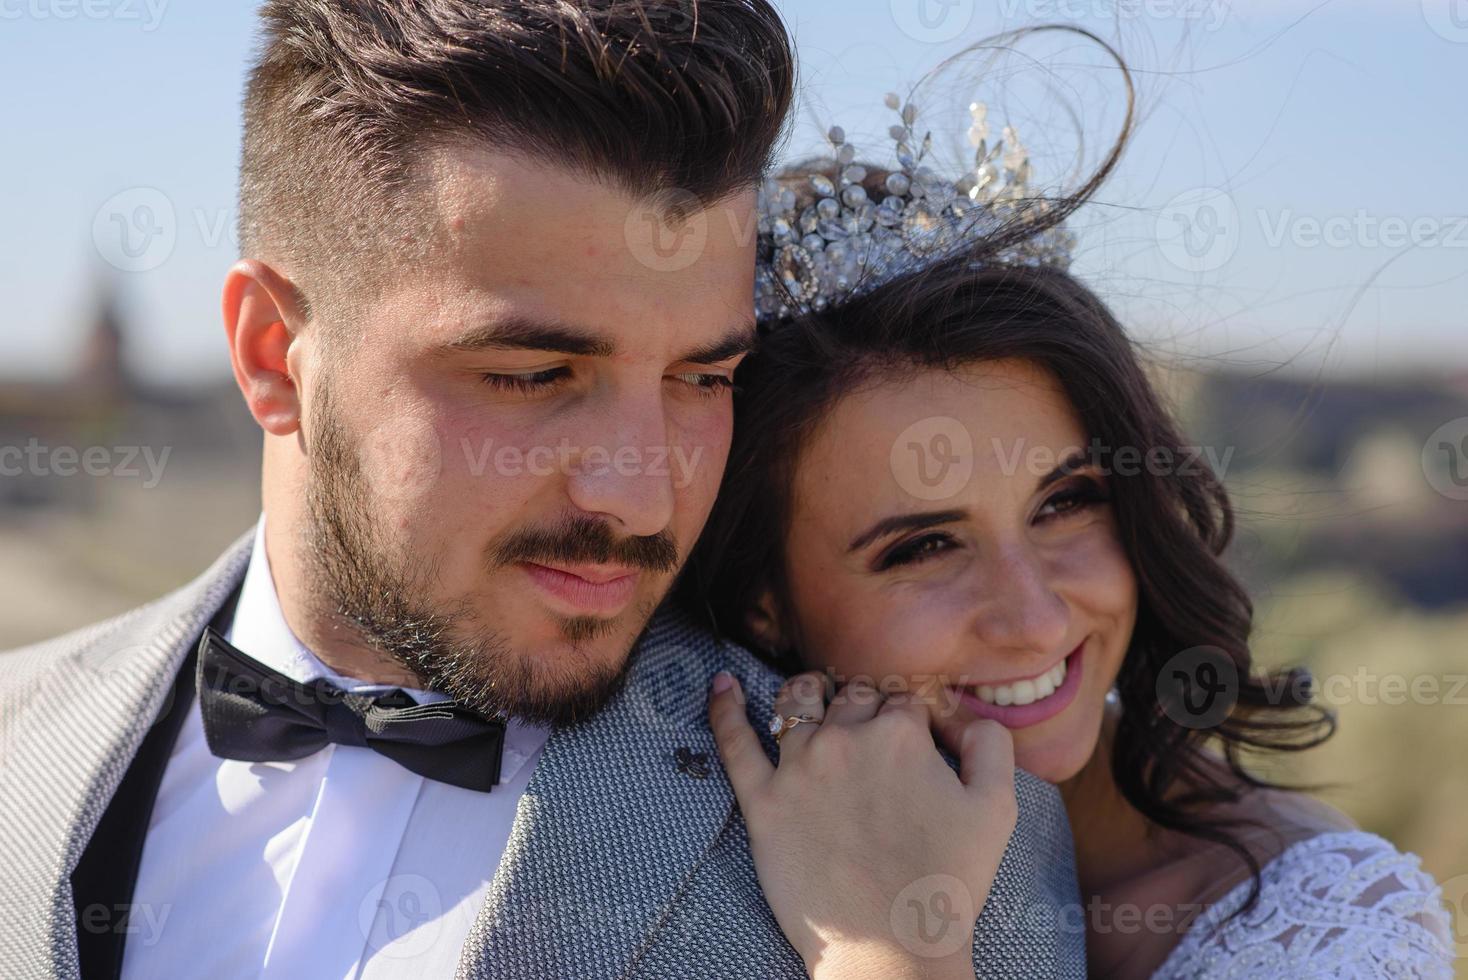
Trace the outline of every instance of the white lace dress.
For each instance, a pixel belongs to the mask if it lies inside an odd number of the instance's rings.
[[[1452,980],[1454,967],[1453,933],[1438,884],[1422,869],[1417,855],[1400,853],[1389,841],[1365,831],[1335,831],[1294,843],[1263,867],[1259,900],[1251,912],[1218,926],[1247,900],[1251,882],[1247,879],[1197,916],[1152,980],[1217,980],[1221,978],[1426,978]]]

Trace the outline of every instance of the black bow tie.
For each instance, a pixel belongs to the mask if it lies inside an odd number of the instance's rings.
[[[330,743],[366,747],[427,778],[478,791],[489,791],[499,782],[505,727],[503,720],[488,719],[451,701],[419,705],[398,688],[376,696],[347,693],[320,678],[303,685],[256,661],[226,642],[214,628],[208,627],[199,643],[196,681],[207,744],[215,756],[246,761],[284,761],[306,757]]]

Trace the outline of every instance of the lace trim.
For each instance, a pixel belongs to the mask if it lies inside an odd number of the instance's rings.
[[[1252,881],[1245,880],[1197,916],[1152,980],[1210,977],[1373,978],[1381,977],[1452,978],[1454,954],[1451,927],[1438,884],[1421,868],[1418,855],[1400,853],[1389,841],[1366,831],[1327,832],[1291,845],[1262,868],[1260,897],[1252,911],[1229,922],[1223,921],[1246,901]]]

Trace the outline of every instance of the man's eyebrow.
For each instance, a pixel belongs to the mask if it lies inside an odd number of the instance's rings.
[[[615,353],[615,346],[611,341],[595,336],[589,332],[557,321],[514,315],[476,327],[436,348],[438,353],[471,353],[488,350],[533,350],[594,357],[608,357]]]
[[[616,345],[587,331],[557,321],[521,316],[512,316],[473,328],[462,335],[437,347],[438,353],[471,353],[488,350],[529,350],[561,353],[575,356],[608,357],[616,353]],[[758,342],[753,320],[736,327],[722,339],[693,349],[678,360],[698,364],[717,363],[752,350]]]
[[[696,348],[683,355],[679,361],[697,364],[714,364],[749,352],[757,346],[757,334],[753,321],[749,321],[734,328],[722,339]]]
[[[881,538],[903,531],[920,529],[964,520],[968,513],[960,508],[942,511],[922,512],[896,515],[882,519],[854,538],[848,547],[848,552],[855,552]]]

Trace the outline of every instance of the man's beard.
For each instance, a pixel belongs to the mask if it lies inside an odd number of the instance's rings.
[[[560,627],[570,649],[554,664],[514,650],[504,634],[480,622],[467,600],[445,605],[434,600],[427,586],[437,578],[439,561],[385,546],[376,535],[374,500],[356,452],[323,382],[318,387],[309,427],[306,544],[312,609],[327,622],[344,623],[363,644],[390,657],[419,680],[421,688],[443,693],[485,716],[509,716],[533,724],[568,725],[598,712],[624,685],[626,658],[645,630],[656,603],[644,604],[632,611],[644,625],[630,641],[619,666],[588,656],[581,646],[618,630],[618,621],[587,616],[561,619]],[[487,550],[485,571],[520,561],[616,563],[651,572],[672,572],[678,568],[678,549],[666,531],[652,536],[619,539],[605,523],[580,516],[553,528],[520,528],[505,534]]]

